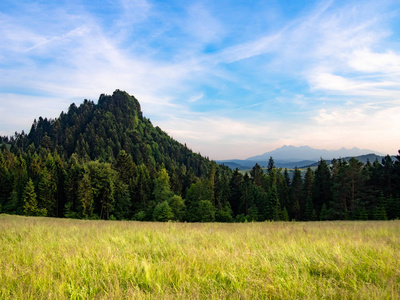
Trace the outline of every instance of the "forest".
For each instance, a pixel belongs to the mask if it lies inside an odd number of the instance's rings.
[[[359,220],[375,220],[398,219],[400,215],[400,151],[394,160],[388,155],[380,161],[362,163],[353,157],[348,161],[337,159],[328,164],[322,158],[316,168],[309,168],[304,172],[295,167],[293,176],[289,176],[288,170],[275,167],[272,156],[267,163],[265,171],[257,163],[248,173],[230,169],[196,153],[172,138],[159,128],[152,125],[151,121],[143,116],[138,99],[117,89],[112,95],[100,95],[98,103],[86,100],[80,105],[71,104],[67,113],[62,112],[57,119],[40,118],[34,121],[28,135],[23,131],[10,137],[0,137],[0,213],[24,215],[89,219],[135,220],[144,221],[231,222],[261,221],[272,220],[276,221]]]

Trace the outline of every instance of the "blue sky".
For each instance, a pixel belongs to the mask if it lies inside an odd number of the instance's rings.
[[[11,135],[16,131],[28,131],[34,119],[40,116],[54,118],[67,109],[72,102],[79,104],[86,98],[96,101],[101,93],[111,94],[117,88],[134,95],[140,102],[145,116],[177,140],[188,145],[193,150],[214,159],[245,158],[272,150],[285,144],[297,146],[306,145],[320,149],[332,149],[358,147],[395,155],[400,147],[400,1],[363,1],[175,1],[123,0],[91,1],[87,0],[55,1],[1,0],[0,6],[0,135]]]

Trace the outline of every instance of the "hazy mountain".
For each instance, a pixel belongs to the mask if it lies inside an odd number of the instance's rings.
[[[219,164],[221,164],[229,167],[233,169],[239,168],[237,169],[241,170],[252,169],[257,162],[261,167],[267,167],[268,161],[269,160],[260,160],[256,161],[248,160],[240,160],[237,159],[233,160],[223,160],[215,161]],[[291,169],[296,167],[302,167],[310,165],[311,165],[318,162],[314,160],[291,161],[283,160],[275,160],[274,158],[274,163],[276,167],[281,168],[286,168]]]
[[[353,157],[370,154],[385,155],[374,150],[354,148],[350,149],[342,148],[337,150],[315,149],[308,146],[303,146],[297,147],[289,145],[289,146],[284,145],[283,147],[267,152],[263,154],[247,158],[246,160],[251,161],[267,161],[271,156],[275,161],[281,160],[285,160],[289,162],[296,162],[306,160],[317,161],[321,158],[328,160],[335,158],[346,157]]]
[[[380,162],[384,154],[373,150],[354,148],[350,149],[342,148],[337,150],[315,149],[308,146],[302,146],[298,147],[285,145],[272,151],[256,156],[250,157],[244,160],[235,159],[231,160],[221,160],[216,162],[227,166],[233,169],[238,168],[239,170],[250,169],[257,163],[263,167],[267,166],[269,158],[272,157],[276,167],[285,168],[290,169],[296,167],[316,166],[321,158],[325,159],[329,164],[332,159],[337,159],[342,158],[346,160],[350,159],[351,157],[355,157],[365,164],[368,158],[371,163],[377,158]]]

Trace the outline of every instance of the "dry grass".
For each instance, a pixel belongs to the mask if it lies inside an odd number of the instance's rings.
[[[317,298],[340,299],[400,299],[400,221],[372,222],[339,222],[222,224],[152,223],[109,221],[92,221],[10,216],[0,214],[0,299],[85,299],[89,298],[126,299],[251,299],[313,299]]]

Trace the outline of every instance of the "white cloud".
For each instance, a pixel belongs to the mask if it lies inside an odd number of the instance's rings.
[[[359,97],[358,101],[369,101],[371,97],[378,97],[384,99],[396,99],[400,97],[400,90],[399,81],[384,81],[375,77],[371,79],[365,79],[361,77],[354,77],[357,79],[352,79],[328,73],[316,73],[309,75],[309,81],[310,85],[313,90],[320,90],[328,92],[332,94],[350,95]]]
[[[400,114],[400,101],[395,101],[383,107],[377,108],[378,105],[369,104],[345,108],[341,107],[329,110],[320,110],[315,118],[316,124],[309,124],[314,127],[310,129],[309,134],[300,136],[300,139],[306,143],[312,144],[319,143],[325,147],[333,149],[337,144],[346,147],[354,147],[355,144],[358,147],[371,149],[384,152],[391,154],[395,154],[400,147],[399,143],[400,139],[400,133],[398,125],[398,117]]]
[[[265,147],[271,142],[272,137],[276,137],[279,133],[274,129],[275,123],[264,121],[260,122],[257,120],[250,121],[242,120],[236,120],[211,114],[193,113],[186,111],[179,111],[176,115],[170,116],[164,120],[157,121],[156,123],[171,136],[181,142],[186,144],[196,152],[199,152],[213,159],[236,158],[245,158],[249,156],[257,154],[257,144],[262,143]]]
[[[396,75],[400,75],[400,55],[397,54],[390,50],[384,53],[379,53],[373,52],[369,49],[366,48],[354,50],[352,54],[349,58],[348,64],[352,68],[357,71],[369,73],[380,73],[382,74],[393,73]]]

